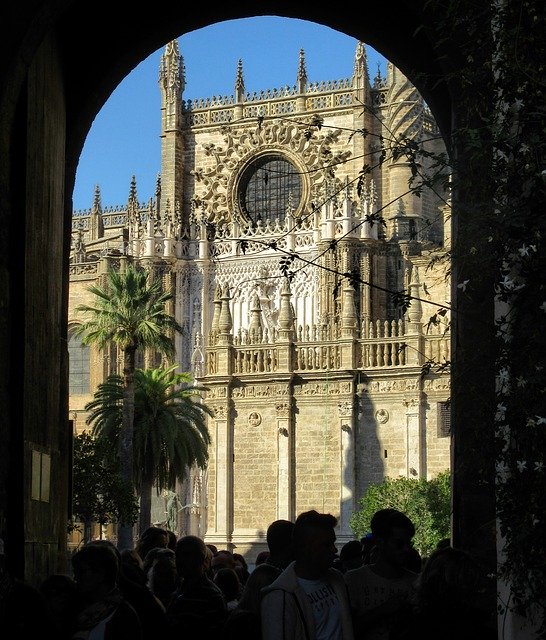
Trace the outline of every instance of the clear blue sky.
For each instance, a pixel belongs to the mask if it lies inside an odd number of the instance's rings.
[[[304,48],[309,82],[349,78],[352,74],[357,40],[323,25],[305,21],[270,16],[227,21],[185,34],[178,39],[185,66],[186,88],[182,98],[191,99],[233,94],[238,59],[243,61],[245,90],[250,92],[295,85],[300,49]],[[144,203],[154,196],[157,176],[160,171],[160,95],[158,81],[161,48],[146,59],[118,86],[97,116],[87,137],[77,170],[73,201],[74,210],[86,209],[92,206],[95,184],[100,186],[103,206],[126,205],[132,175],[136,176],[138,199]],[[371,78],[375,77],[379,62],[383,76],[386,72],[386,60],[368,45],[368,65]]]

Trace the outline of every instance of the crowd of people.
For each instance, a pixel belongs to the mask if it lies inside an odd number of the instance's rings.
[[[217,547],[192,534],[177,538],[172,532],[153,526],[142,533],[133,550],[119,551],[112,542],[101,540],[85,543],[72,555],[70,573],[50,575],[36,588],[10,578],[0,563],[0,602],[1,628],[15,629],[11,637],[25,640],[38,634],[62,640],[146,640],[157,637],[167,640],[398,640],[461,640],[494,640],[497,630],[486,612],[477,605],[486,577],[470,555],[443,542],[428,558],[422,559],[412,546],[415,526],[405,514],[390,508],[377,511],[371,521],[371,531],[361,539],[347,541],[338,552],[336,545],[336,516],[311,510],[302,513],[293,521],[280,519],[268,525],[266,537],[268,550],[259,554],[251,570],[242,555]]]

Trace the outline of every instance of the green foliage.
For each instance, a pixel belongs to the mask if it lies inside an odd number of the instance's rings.
[[[104,286],[92,286],[87,290],[94,296],[94,305],[79,305],[76,310],[86,316],[86,321],[75,330],[85,344],[95,344],[100,350],[114,342],[123,353],[123,378],[122,419],[118,441],[120,465],[120,475],[126,484],[133,483],[134,377],[136,349],[150,348],[171,357],[175,354],[174,331],[182,332],[181,326],[167,310],[167,305],[173,298],[172,293],[163,290],[162,278],[153,278],[151,273],[130,263],[123,264],[119,271],[110,268]],[[121,549],[132,548],[132,529],[129,523],[121,521],[118,533],[118,543]]]
[[[140,488],[145,481],[156,483],[159,491],[172,488],[177,480],[183,480],[187,468],[195,464],[204,469],[208,460],[208,446],[211,440],[206,423],[206,415],[212,415],[212,410],[200,400],[203,388],[192,384],[192,377],[187,373],[176,373],[177,364],[165,369],[135,370],[135,391],[133,479],[136,487]],[[116,448],[122,424],[123,380],[120,375],[111,375],[98,387],[93,400],[86,405],[86,410],[90,412],[87,421],[98,440]]]
[[[124,483],[119,474],[119,465],[111,454],[112,448],[108,443],[98,441],[88,432],[84,431],[74,437],[73,474],[73,512],[75,519],[86,523],[94,521],[104,524],[121,520],[130,523],[136,522],[138,515],[138,503],[132,491],[131,487]]]
[[[76,329],[85,344],[95,344],[102,349],[114,341],[122,350],[150,347],[158,350],[168,356],[174,355],[174,345],[171,333],[175,331],[182,332],[182,329],[173,316],[166,311],[166,305],[173,297],[171,293],[164,291],[161,278],[151,279],[149,273],[129,263],[124,271],[109,270],[105,286],[90,286],[89,291],[94,297],[94,305],[79,305],[76,310],[87,317],[86,321]]]
[[[402,477],[396,479],[388,478],[383,482],[371,485],[359,502],[362,509],[351,516],[350,525],[355,535],[359,538],[370,532],[370,522],[375,512],[384,508],[394,508],[406,514],[414,523],[416,531],[413,541],[415,547],[423,557],[429,556],[441,539],[450,537],[451,492],[449,471],[444,471],[431,480],[422,479],[410,479]]]

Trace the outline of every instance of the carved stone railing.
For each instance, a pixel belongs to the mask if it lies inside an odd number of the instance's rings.
[[[340,337],[340,329],[326,326],[299,327],[292,340],[280,343],[278,334],[243,332],[243,339],[239,334],[231,341],[221,343],[217,336],[209,336],[209,345],[206,350],[206,365],[207,375],[247,375],[269,373],[288,372],[287,367],[296,372],[319,372],[352,369],[366,369],[419,367],[430,361],[440,364],[449,361],[449,334],[434,329],[435,333],[408,332],[403,320],[395,321],[362,322],[362,338]],[[220,361],[224,363],[225,371],[218,370]],[[219,359],[218,352],[223,352],[223,357]]]
[[[303,97],[306,112],[324,111],[341,107],[352,107],[354,103],[353,92],[350,78],[342,80],[310,84],[305,94],[299,94],[296,87],[287,86],[282,88],[246,94],[243,102],[237,104],[232,96],[215,96],[211,98],[184,101],[184,105],[187,123],[192,127],[207,126],[215,126],[235,121],[235,110],[242,108],[243,118],[250,118],[280,116],[295,113],[298,109],[298,99]]]

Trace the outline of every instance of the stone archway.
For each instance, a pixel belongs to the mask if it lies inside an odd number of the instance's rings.
[[[458,66],[460,56],[451,33],[434,32],[435,16],[422,9],[422,3],[401,0],[375,4],[357,19],[351,9],[342,14],[335,7],[298,9],[288,2],[269,2],[259,8],[223,6],[203,13],[192,7],[179,14],[174,4],[141,13],[127,2],[109,3],[99,0],[85,16],[76,2],[40,2],[31,9],[11,3],[11,22],[5,20],[7,36],[1,43],[0,124],[0,287],[2,296],[0,350],[0,404],[4,418],[1,429],[0,460],[7,461],[0,475],[0,524],[13,567],[20,576],[34,572],[34,580],[62,565],[68,477],[66,318],[68,287],[68,248],[72,208],[70,200],[78,159],[92,121],[117,84],[145,57],[176,35],[223,20],[259,15],[279,15],[316,21],[370,43],[412,78],[430,106],[448,143],[453,117],[459,124],[467,115],[457,110],[461,94],[439,79]],[[491,342],[492,336],[476,319],[492,313],[492,295],[485,293],[482,306],[470,309],[465,324],[457,321],[453,336],[456,355],[454,385],[461,390],[452,400],[453,422],[461,425],[455,444],[456,493],[454,531],[462,546],[476,548],[491,564],[496,554],[490,528],[495,516],[491,495],[474,484],[476,453],[468,444],[484,413],[476,399],[464,393],[464,374],[471,368],[486,380],[480,402],[490,402],[493,393],[492,356],[477,361],[475,353]],[[32,499],[32,482],[51,484],[50,501]],[[465,243],[463,219],[454,223],[454,236]],[[42,454],[51,456],[49,476],[37,462]],[[447,52],[434,46],[440,40],[451,42]],[[454,302],[463,309],[465,302],[454,289]],[[461,198],[473,198],[472,181]],[[476,87],[466,87],[466,97],[471,100]]]

